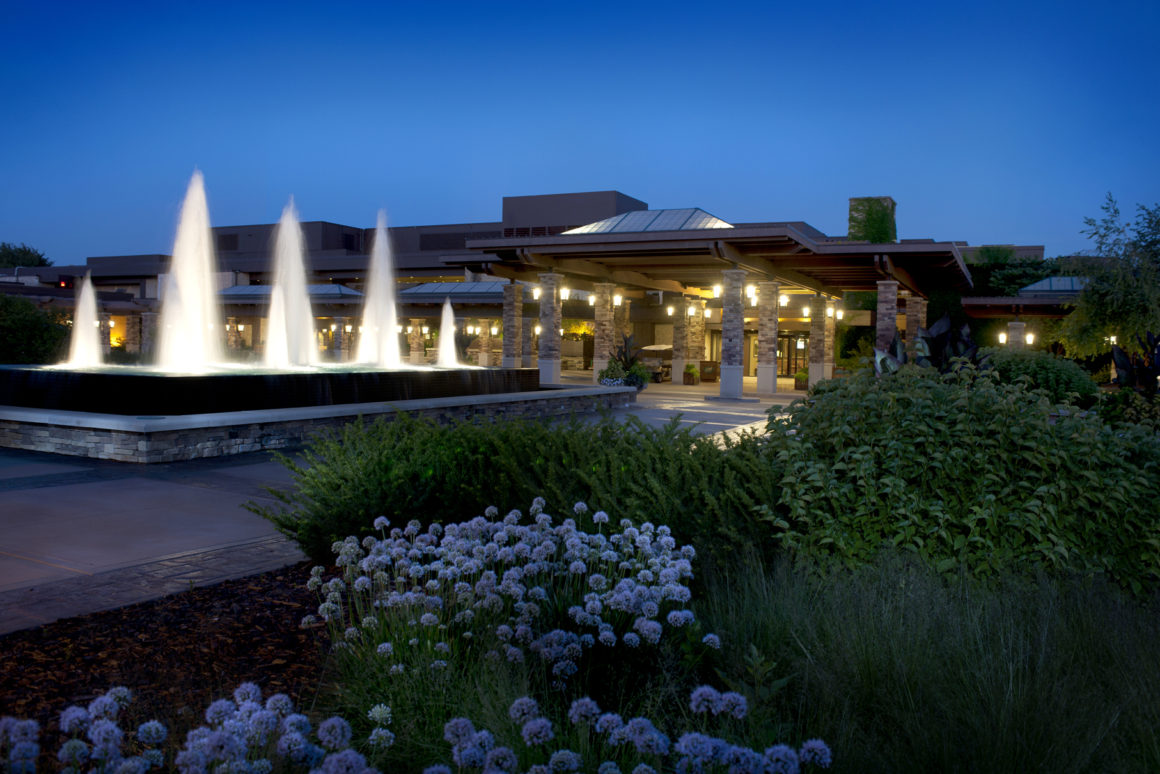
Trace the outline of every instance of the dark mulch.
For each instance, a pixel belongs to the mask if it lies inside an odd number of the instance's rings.
[[[40,721],[42,750],[51,756],[59,743],[58,720],[60,711],[72,704],[85,704],[115,685],[130,687],[135,697],[120,725],[128,731],[144,720],[158,718],[171,729],[171,741],[180,744],[187,730],[203,723],[202,713],[212,700],[228,697],[240,682],[255,681],[266,694],[287,693],[301,711],[309,711],[317,695],[324,668],[327,643],[320,629],[300,630],[298,622],[318,604],[316,595],[305,588],[311,564],[303,563],[276,571],[197,589],[118,609],[64,620],[33,629],[0,636],[0,714]]]

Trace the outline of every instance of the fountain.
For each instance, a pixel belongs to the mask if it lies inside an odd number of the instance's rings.
[[[73,318],[69,359],[66,364],[71,368],[92,368],[101,366],[103,360],[99,337],[99,320],[97,312],[95,293],[91,280],[91,275],[86,274],[78,292]]]
[[[275,279],[271,290],[265,358],[265,365],[270,368],[285,369],[300,366],[316,366],[319,360],[315,339],[314,324],[306,278],[303,236],[292,197],[283,212],[277,228],[274,252]]]
[[[395,369],[402,367],[396,323],[395,285],[392,255],[387,229],[385,211],[379,210],[365,289],[364,309],[357,354],[357,361]]]
[[[443,305],[437,356],[437,365],[450,368],[459,367],[455,344],[456,326],[453,310],[449,297],[446,297]]]

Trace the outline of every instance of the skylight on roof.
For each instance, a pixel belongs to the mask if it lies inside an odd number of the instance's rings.
[[[734,228],[731,224],[713,216],[698,208],[686,208],[682,209],[640,210],[622,214],[600,221],[563,232],[564,235],[609,233],[631,233]]]

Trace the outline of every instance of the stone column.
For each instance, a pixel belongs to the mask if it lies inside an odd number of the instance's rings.
[[[132,353],[142,353],[142,318],[140,314],[126,315],[125,350]]]
[[[342,362],[349,360],[351,349],[351,343],[353,339],[352,333],[346,330],[351,318],[343,317],[334,317],[333,322],[335,329],[332,341],[332,351],[336,360]],[[394,335],[392,320],[386,322],[379,333],[382,337]]]
[[[529,368],[534,366],[535,354],[534,347],[536,340],[535,328],[537,324],[537,318],[532,318],[526,317],[522,319],[522,331],[519,350],[522,367]]]
[[[141,326],[141,352],[143,356],[144,362],[154,362],[157,345],[158,313],[154,312],[143,312],[140,314]]]
[[[823,345],[823,378],[828,379],[833,378],[835,362],[836,326],[835,305],[832,301],[824,304],[825,318],[824,326],[825,330]]]
[[[623,337],[632,335],[632,328],[630,317],[631,300],[627,298],[622,297],[621,304],[613,307],[614,325],[614,346],[620,346],[623,342]]]
[[[478,360],[478,364],[482,367],[486,367],[490,366],[491,335],[490,332],[491,320],[484,318],[480,320],[480,330],[478,338],[479,353]]]
[[[758,329],[757,352],[757,392],[762,395],[777,393],[777,348],[778,344],[780,304],[779,300],[780,288],[779,282],[763,281],[758,283]]]
[[[502,316],[503,336],[502,367],[507,368],[522,367],[522,336],[523,286],[512,282],[503,287],[503,311]]]
[[[674,384],[679,384],[683,382],[683,375],[685,366],[688,359],[688,319],[687,308],[690,302],[685,298],[680,296],[674,304],[672,354],[672,379]]]
[[[687,359],[699,366],[701,360],[705,358],[705,318],[704,313],[707,302],[702,298],[697,298],[689,301],[690,305],[694,307],[694,314],[689,317]]]
[[[927,300],[911,294],[906,299],[905,319],[906,323],[906,351],[913,356],[919,328],[926,328]]]
[[[596,302],[594,310],[595,324],[593,362],[593,381],[598,383],[600,371],[607,367],[615,341],[613,296],[615,292],[615,285],[610,283],[597,283],[594,287]]]
[[[561,365],[561,341],[560,330],[562,318],[561,302],[559,290],[564,278],[560,273],[548,272],[539,275],[541,290],[539,323],[542,329],[538,348],[540,380],[540,384],[559,384]]]
[[[240,333],[237,328],[239,320],[235,317],[227,317],[226,322],[226,348],[231,352],[240,349],[241,345],[241,338]]]
[[[808,385],[812,387],[819,381],[825,378],[824,362],[826,322],[826,306],[824,297],[816,295],[810,298],[809,367]]]
[[[888,349],[897,331],[897,300],[898,282],[894,280],[878,280],[877,285],[878,291],[876,333],[876,348],[884,351]]]
[[[408,340],[410,352],[409,357],[409,363],[414,365],[423,364],[425,361],[425,352],[424,339],[421,328],[425,320],[418,318],[411,318],[409,322],[410,330],[408,334]]]
[[[104,313],[99,313],[99,340],[102,354],[106,359],[110,354],[112,346],[111,341],[112,324],[111,315]]]
[[[743,289],[746,274],[744,270],[731,269],[723,271],[721,365],[720,398],[738,399],[742,397],[743,389],[744,302]]]
[[[1013,350],[1022,350],[1026,348],[1025,336],[1026,334],[1026,324],[1021,321],[1009,321],[1007,325],[1007,346]]]

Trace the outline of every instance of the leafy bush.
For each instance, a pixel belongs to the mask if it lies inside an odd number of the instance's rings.
[[[1030,574],[1038,570],[1104,572],[1137,593],[1154,588],[1160,576],[1160,526],[1151,494],[1160,486],[1160,437],[1144,428],[1106,425],[1097,415],[1063,411],[1057,416],[1044,396],[969,368],[952,375],[907,365],[891,377],[876,379],[866,371],[827,384],[807,402],[795,402],[785,416],[771,415],[768,440],[780,478],[779,499],[764,511],[778,542],[801,556],[834,559],[851,567],[869,560],[884,544],[914,553],[946,573],[963,569],[986,576],[1010,569]]]
[[[315,561],[327,561],[332,543],[349,535],[369,535],[372,521],[381,514],[397,522],[417,518],[430,522],[449,523],[473,516],[480,502],[508,508],[544,495],[550,508],[560,510],[582,499],[595,509],[615,509],[627,517],[668,523],[679,540],[705,545],[709,560],[715,552],[729,553],[734,545],[758,541],[765,528],[750,517],[755,507],[776,498],[778,484],[769,474],[762,443],[755,435],[743,436],[720,447],[713,438],[695,436],[676,422],[655,430],[632,418],[622,425],[609,418],[587,424],[576,420],[555,424],[530,421],[442,425],[403,416],[393,422],[349,425],[309,445],[301,464],[282,456],[294,478],[293,488],[272,492],[283,504],[274,506],[250,503],[247,507],[272,521],[284,533],[296,540]]]
[[[1098,386],[1082,367],[1072,361],[1047,352],[1028,350],[1014,350],[1007,348],[989,348],[984,351],[989,354],[992,367],[997,371],[1001,382],[1013,383],[1026,377],[1030,388],[1047,390],[1052,403],[1074,403],[1086,408],[1093,404],[1098,394]]]
[[[1101,393],[1099,402],[1096,406],[1096,410],[1104,421],[1110,423],[1127,423],[1140,425],[1155,430],[1160,430],[1160,397],[1157,393],[1147,394],[1130,389],[1121,389],[1114,391]]]
[[[42,310],[26,299],[0,295],[0,363],[17,364],[42,364],[59,362],[64,359],[69,330],[61,315]]]

